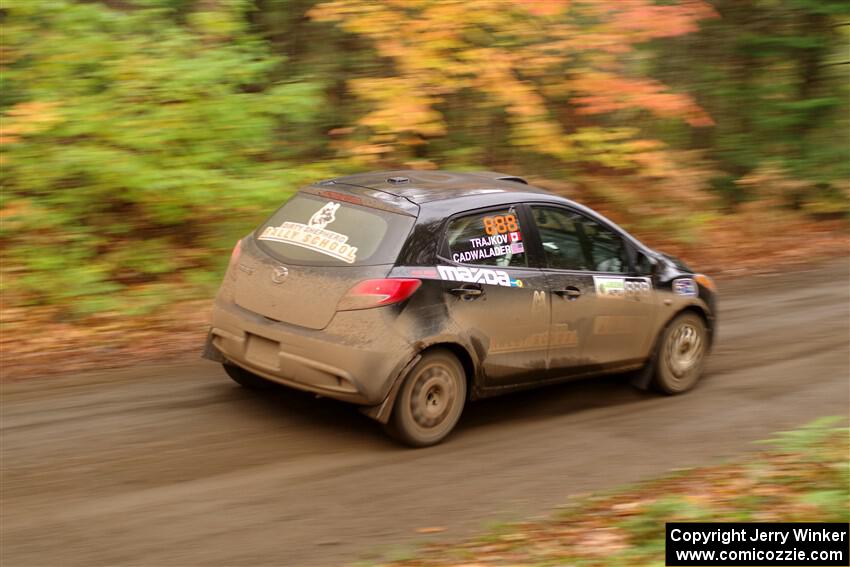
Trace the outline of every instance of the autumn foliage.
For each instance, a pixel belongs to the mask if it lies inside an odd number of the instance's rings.
[[[698,253],[742,224],[761,227],[758,238],[769,241],[775,225],[809,226],[816,220],[847,219],[848,185],[846,63],[841,41],[848,28],[846,3],[835,0],[670,0],[288,0],[234,1],[130,0],[116,1],[28,0],[4,8],[0,139],[2,196],[0,227],[4,312],[38,308],[66,321],[101,313],[135,317],[179,301],[209,296],[218,281],[230,247],[302,183],[360,170],[397,167],[507,170],[604,210],[646,240]]]
[[[371,109],[357,120],[348,152],[369,162],[431,154],[423,145],[447,136],[457,114],[465,135],[486,140],[486,131],[504,128],[504,140],[521,151],[548,156],[567,163],[590,162],[639,166],[642,153],[658,146],[641,142],[641,132],[617,122],[614,115],[620,111],[642,111],[663,119],[682,120],[695,127],[712,126],[712,118],[689,96],[630,70],[630,56],[640,43],[695,31],[700,20],[716,16],[707,3],[689,0],[661,7],[650,1],[579,0],[556,2],[505,2],[501,0],[451,0],[435,2],[340,0],[320,4],[309,12],[315,20],[334,22],[346,31],[368,39],[380,57],[392,63],[383,74],[369,73],[348,78],[349,90]],[[604,144],[605,152],[594,151],[594,144]],[[422,165],[438,166],[433,158]]]

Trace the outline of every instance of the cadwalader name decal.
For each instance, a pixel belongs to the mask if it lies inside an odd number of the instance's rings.
[[[336,220],[335,214],[340,205],[339,203],[329,202],[309,218],[308,224],[288,221],[277,227],[267,227],[257,239],[280,242],[309,249],[332,257],[350,264],[356,261],[357,248],[348,244],[348,236],[325,228],[329,224]]]

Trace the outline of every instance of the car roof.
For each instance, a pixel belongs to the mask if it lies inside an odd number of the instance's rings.
[[[522,178],[496,172],[459,172],[439,170],[393,170],[356,174],[337,178],[321,182],[319,185],[331,185],[338,184],[362,187],[398,196],[417,204],[441,200],[480,195],[507,193],[530,193],[544,195],[551,195],[551,193],[530,185]]]
[[[443,218],[469,208],[471,202],[492,206],[508,202],[547,202],[565,204],[610,226],[642,248],[646,248],[640,241],[615,223],[592,209],[565,197],[528,184],[526,180],[519,177],[493,171],[461,172],[441,170],[390,170],[349,175],[319,182],[301,190],[324,195],[327,189],[335,187],[356,193],[366,192],[373,201],[368,205],[416,216],[423,203],[432,213]],[[407,207],[414,207],[417,212],[409,211]]]

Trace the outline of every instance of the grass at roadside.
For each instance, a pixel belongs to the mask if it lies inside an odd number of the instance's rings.
[[[797,430],[779,433],[763,443],[765,449],[758,454],[714,466],[678,471],[668,476],[606,493],[580,498],[547,520],[499,525],[470,540],[451,544],[431,543],[402,557],[388,557],[382,565],[396,567],[515,565],[543,566],[566,565],[582,566],[663,565],[665,521],[825,521],[848,522],[850,514],[850,428],[834,426],[843,418],[823,418]]]

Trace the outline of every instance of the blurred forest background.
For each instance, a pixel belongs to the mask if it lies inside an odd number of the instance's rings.
[[[210,297],[221,276],[231,247],[302,184],[355,171],[384,168],[496,169],[520,175],[603,210],[649,243],[664,245],[705,269],[785,255],[808,243],[805,255],[822,247],[819,239],[846,225],[848,205],[848,93],[850,6],[845,0],[419,0],[87,0],[3,0],[0,109],[2,113],[2,294],[7,323],[37,311],[50,320],[72,322],[90,317],[143,315],[179,301]]]

